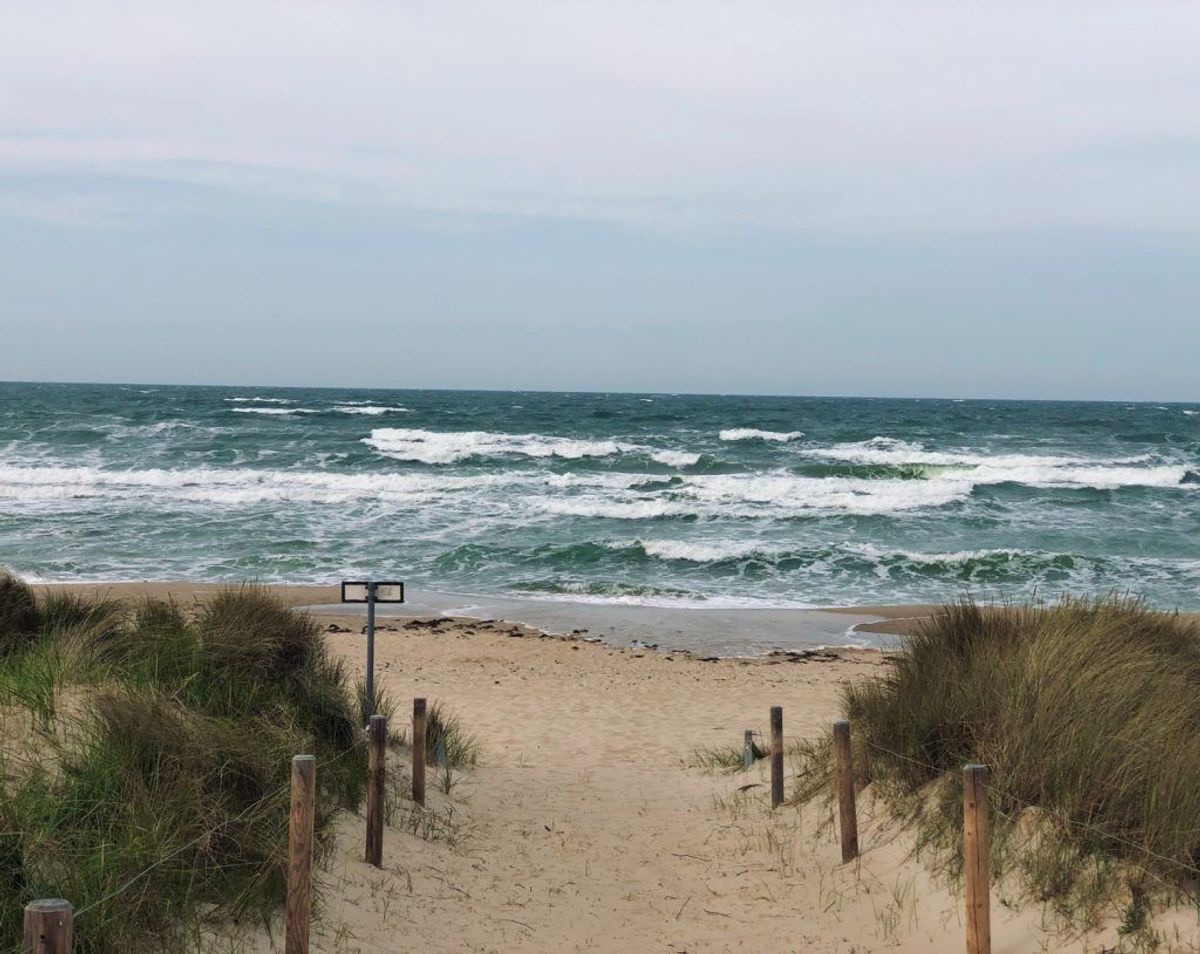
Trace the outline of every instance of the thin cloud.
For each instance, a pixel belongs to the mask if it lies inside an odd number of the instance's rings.
[[[1184,2],[1049,2],[991,5],[938,1],[923,3],[402,4],[378,3],[203,4],[23,5],[7,11],[0,55],[0,170],[48,182],[86,177],[199,184],[231,191],[462,215],[551,216],[690,230],[734,227],[867,232],[1055,226],[1181,230],[1200,227],[1200,111],[1200,8]],[[56,200],[43,192],[4,206],[11,213]]]

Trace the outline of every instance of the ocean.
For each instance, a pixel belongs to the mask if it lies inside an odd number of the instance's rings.
[[[460,594],[683,607],[805,607],[944,600],[967,594],[986,599],[1127,592],[1163,607],[1200,611],[1200,405],[568,393],[26,384],[0,384],[0,563],[31,580],[67,581],[158,579],[328,582],[369,575]]]

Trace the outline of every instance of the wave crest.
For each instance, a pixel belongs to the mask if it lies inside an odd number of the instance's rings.
[[[719,439],[726,442],[737,442],[755,440],[783,443],[799,440],[804,436],[801,431],[780,432],[750,428],[733,428],[721,430],[718,435]]]
[[[657,449],[614,439],[581,439],[535,434],[514,434],[480,431],[446,432],[397,428],[376,428],[363,442],[379,453],[397,460],[429,464],[450,464],[478,457],[497,457],[512,456],[540,459],[558,458],[569,460],[610,457],[622,454],[640,454],[671,467],[680,468],[694,465],[700,461],[701,454],[667,449]]]
[[[922,478],[928,480],[968,481],[978,486],[1013,483],[1045,489],[1062,488],[1086,488],[1109,490],[1127,486],[1168,488],[1182,485],[1188,469],[1182,465],[1162,462],[1147,454],[1120,458],[1091,458],[1061,455],[1007,454],[990,455],[963,451],[928,451],[921,445],[877,436],[869,441],[841,444],[823,448],[805,448],[804,456],[814,459],[869,466],[923,468]]]

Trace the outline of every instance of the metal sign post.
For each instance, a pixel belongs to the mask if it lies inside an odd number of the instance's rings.
[[[403,582],[343,581],[341,585],[341,603],[367,603],[366,715],[368,719],[374,714],[374,659],[375,637],[375,607],[377,602],[390,603],[404,603],[404,586]]]

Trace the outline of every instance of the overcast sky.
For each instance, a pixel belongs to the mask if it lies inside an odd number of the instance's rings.
[[[0,379],[182,382],[1200,400],[1200,3],[1150,0],[706,3],[346,2],[0,3]]]

